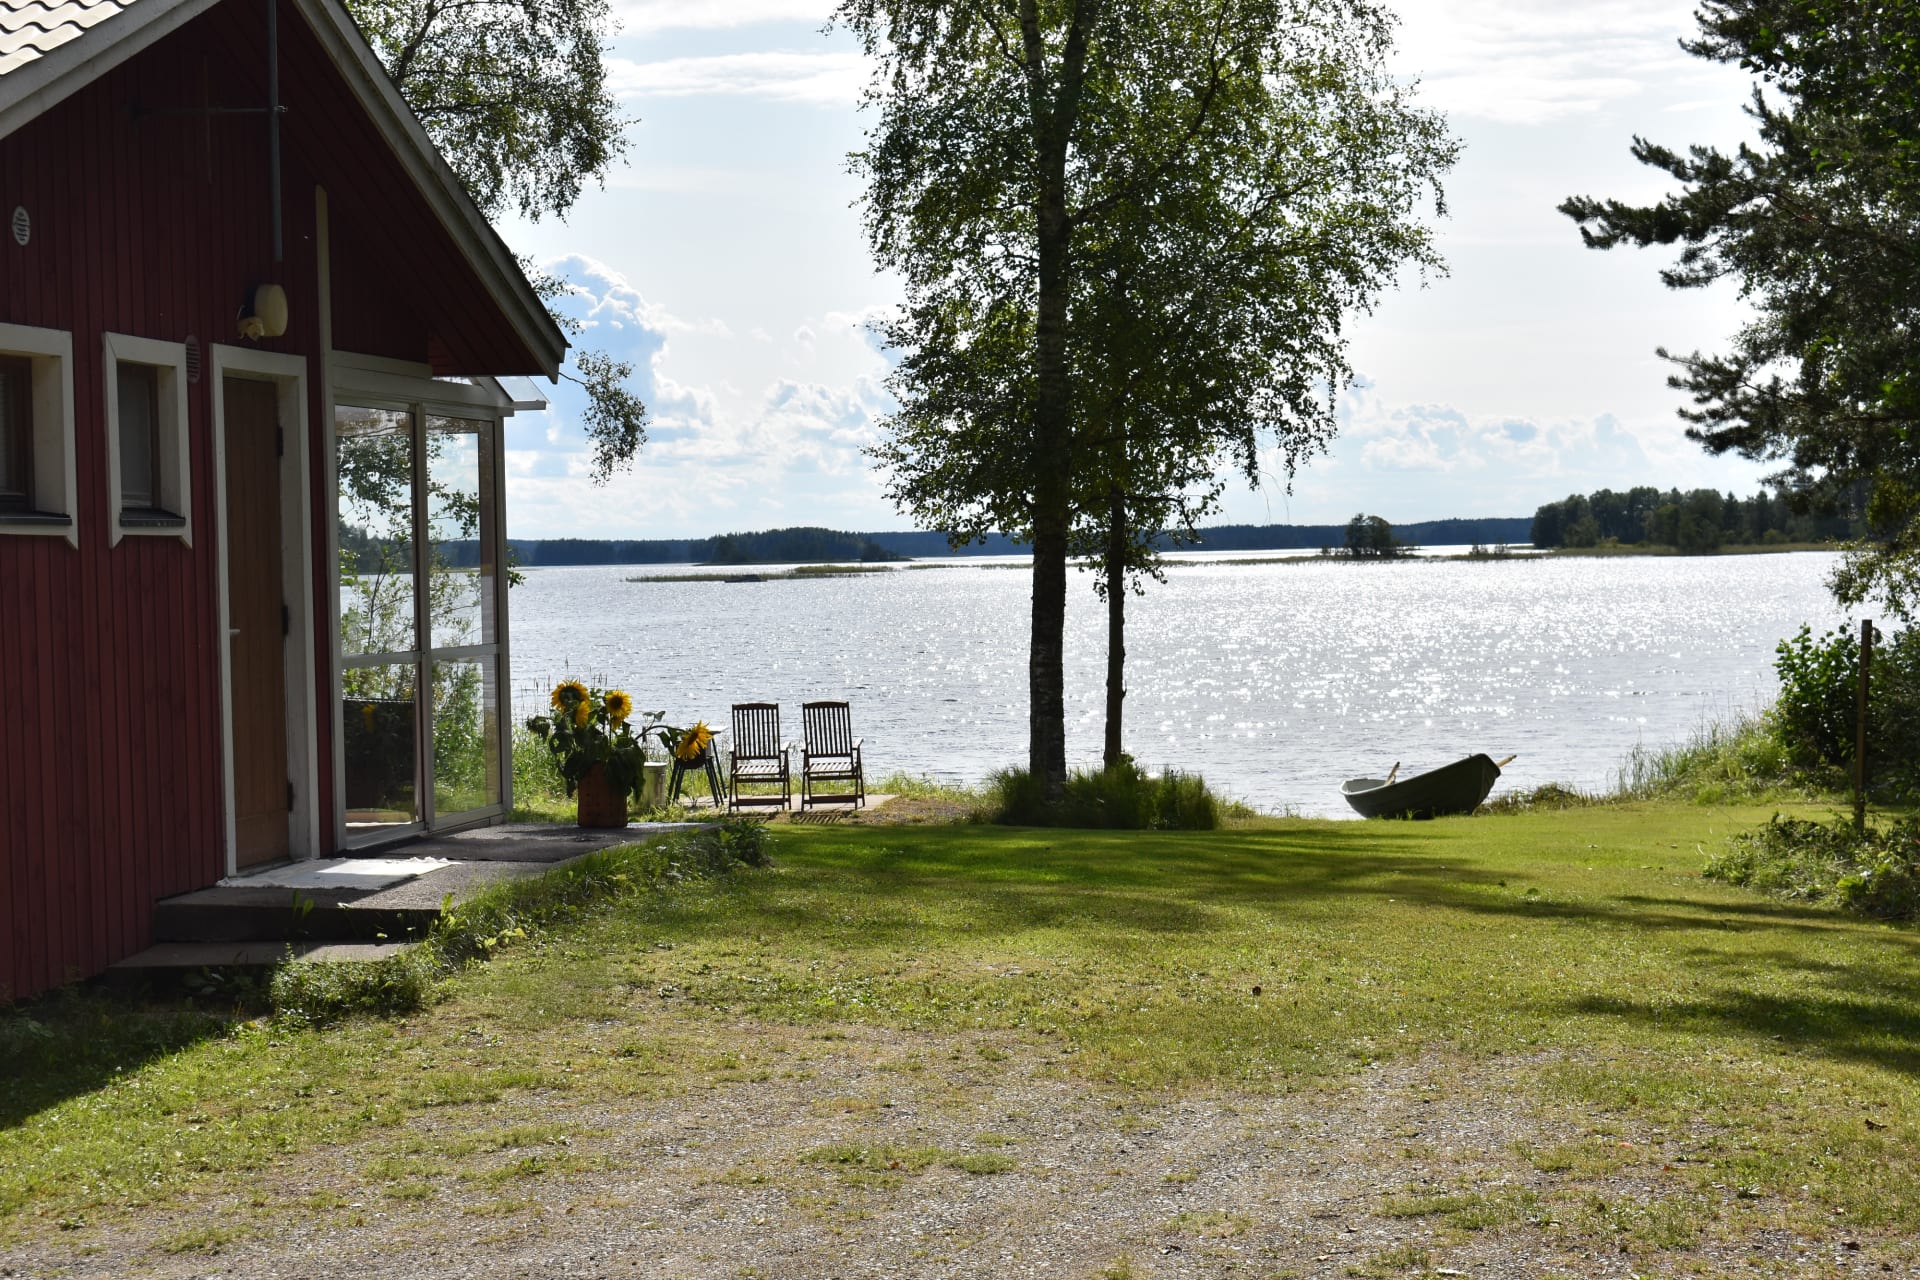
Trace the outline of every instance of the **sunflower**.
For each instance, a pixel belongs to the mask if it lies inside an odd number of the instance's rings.
[[[589,699],[588,691],[584,685],[573,679],[561,683],[555,687],[551,696],[551,706],[558,710],[565,711],[577,704],[586,704]]]
[[[697,721],[691,728],[683,732],[675,753],[680,760],[690,762],[697,760],[707,749],[713,738],[712,732],[703,722]]]
[[[585,729],[588,725],[593,711],[590,703],[583,701],[574,705],[572,712],[573,725],[577,729]]]
[[[617,725],[625,722],[632,713],[632,702],[630,696],[623,691],[615,689],[608,692],[604,699],[604,706],[611,721]]]

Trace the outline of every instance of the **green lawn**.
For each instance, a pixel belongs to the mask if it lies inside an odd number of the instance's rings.
[[[431,1188],[430,1179],[519,1167],[500,1154],[539,1139],[488,1130],[486,1103],[527,1092],[609,1099],[655,1096],[770,1069],[760,1030],[867,1025],[981,1040],[981,1052],[1023,1052],[1092,1089],[1144,1104],[1178,1095],[1337,1092],[1368,1065],[1428,1056],[1465,1065],[1495,1064],[1523,1107],[1578,1120],[1580,1139],[1515,1157],[1566,1174],[1567,1201],[1551,1226],[1597,1243],[1623,1231],[1594,1187],[1657,1178],[1667,1210],[1634,1229],[1643,1242],[1711,1240],[1757,1201],[1781,1229],[1812,1235],[1833,1226],[1882,1242],[1920,1235],[1920,932],[1773,902],[1703,880],[1699,868],[1729,832],[1761,822],[1771,810],[1638,804],[1415,824],[1284,821],[1217,833],[1091,833],[972,827],[777,827],[776,868],[634,896],[567,932],[513,947],[450,983],[446,1000],[419,1016],[306,1031],[70,1000],[0,1023],[0,1063],[18,1078],[0,1101],[0,1243],[121,1222],[141,1209],[242,1195],[252,1173],[321,1144],[364,1144],[369,1187]],[[1382,1194],[1380,1215],[1464,1215],[1465,1229],[1512,1222],[1468,1192],[1419,1200]],[[465,1135],[431,1159],[394,1142],[427,1113]]]

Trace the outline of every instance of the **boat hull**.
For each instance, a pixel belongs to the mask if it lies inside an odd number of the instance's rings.
[[[1342,793],[1351,807],[1364,818],[1398,817],[1420,819],[1453,814],[1470,814],[1483,802],[1501,773],[1499,765],[1485,754],[1477,754],[1428,772],[1391,783],[1379,779],[1355,778],[1343,784]]]

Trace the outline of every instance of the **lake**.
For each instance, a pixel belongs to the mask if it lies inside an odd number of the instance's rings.
[[[1517,756],[1494,792],[1552,781],[1603,789],[1635,746],[1663,747],[1772,699],[1774,644],[1806,622],[1821,630],[1843,619],[1824,587],[1834,553],[1351,563],[1217,555],[1186,555],[1129,605],[1127,743],[1138,761],[1202,772],[1217,789],[1265,809],[1349,817],[1337,787],[1351,775],[1418,772],[1475,751]],[[631,582],[629,578],[703,572],[690,566],[534,568],[511,594],[514,705],[520,718],[544,708],[550,686],[567,673],[629,690],[640,708],[665,710],[670,722],[724,724],[732,702],[779,701],[787,734],[798,737],[800,703],[821,697],[851,701],[871,779],[898,771],[968,783],[1025,756],[1029,572],[1018,558],[920,561],[885,572],[819,580]],[[1066,661],[1068,754],[1073,763],[1097,763],[1103,742],[1105,613],[1087,573],[1070,575]]]

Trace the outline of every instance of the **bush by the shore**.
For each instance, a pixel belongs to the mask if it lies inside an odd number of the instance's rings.
[[[1098,770],[1073,770],[1059,803],[1048,804],[1040,780],[1025,769],[1007,768],[988,777],[979,816],[985,821],[1009,825],[1046,826],[1087,829],[1166,830],[1214,830],[1228,817],[1252,814],[1246,807],[1213,794],[1200,775],[1169,769],[1155,775],[1141,769],[1130,759],[1123,759],[1119,764]]]
[[[1734,837],[1726,850],[1710,859],[1705,872],[1708,877],[1762,891],[1784,899],[1838,906],[1865,915],[1896,921],[1920,921],[1920,814],[1897,818],[1887,825],[1856,830],[1850,819],[1808,820],[1776,816],[1763,827]]]

